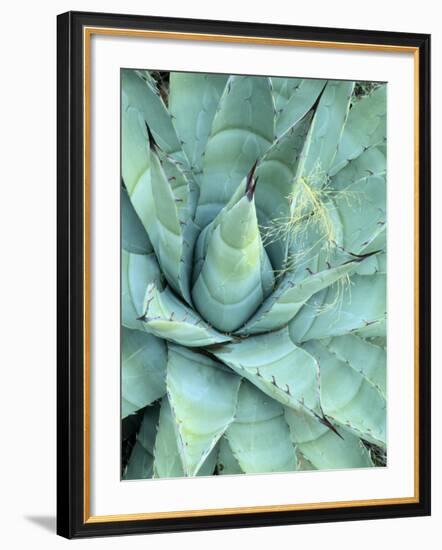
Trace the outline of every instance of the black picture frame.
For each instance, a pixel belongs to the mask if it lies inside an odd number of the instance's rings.
[[[279,25],[77,12],[69,12],[58,16],[57,63],[57,195],[57,299],[58,305],[57,322],[57,415],[57,534],[69,538],[212,529],[235,528],[430,515],[430,227],[430,35],[420,34]],[[104,27],[118,29],[130,29],[272,38],[351,44],[381,45],[413,48],[419,61],[418,86],[419,93],[418,114],[418,180],[419,184],[418,265],[419,282],[418,293],[418,363],[418,433],[418,497],[415,502],[406,503],[339,507],[308,510],[268,511],[237,514],[233,513],[192,517],[168,517],[114,521],[89,521],[85,512],[85,423],[84,404],[87,397],[84,369],[85,329],[84,292],[85,249],[84,170],[84,88],[83,73],[84,32],[85,27]]]

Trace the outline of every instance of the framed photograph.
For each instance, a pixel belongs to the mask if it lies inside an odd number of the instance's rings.
[[[67,538],[430,515],[430,35],[90,13],[70,12],[58,18],[58,533]]]

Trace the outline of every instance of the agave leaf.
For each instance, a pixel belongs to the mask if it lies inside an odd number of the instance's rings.
[[[127,95],[123,90],[122,95],[121,130],[121,138],[122,142],[121,151],[121,159],[122,177],[129,194],[132,194],[140,180],[149,171],[149,158],[146,153],[147,135],[145,124],[145,115],[137,108],[130,105]],[[140,86],[147,86],[143,84],[140,79]],[[139,79],[136,75],[133,78]]]
[[[382,336],[378,337],[371,337],[367,339],[368,342],[374,345],[383,348],[385,351],[387,344],[387,339],[385,336]]]
[[[123,178],[135,210],[150,238],[163,271],[168,281],[185,299],[190,300],[188,278],[191,271],[191,255],[196,234],[196,229],[191,221],[196,205],[198,195],[194,185],[184,174],[183,170],[186,166],[171,120],[157,90],[143,80],[133,71],[122,71],[122,121],[123,143],[122,156]],[[147,134],[151,131],[162,150],[161,162],[157,150],[151,151],[149,144],[155,139]]]
[[[339,360],[337,356],[329,351],[323,343],[310,341],[302,346],[311,354],[316,357],[320,364],[321,378],[321,401],[324,412],[328,417],[341,424],[358,436],[381,447],[385,447],[386,441],[386,405],[385,398],[380,391],[361,374],[344,361]]]
[[[289,429],[284,417],[284,410],[282,406],[249,383],[244,381],[241,386],[238,397],[238,403],[235,421],[229,426],[226,432],[226,437],[241,469],[246,473],[277,472],[291,471],[296,469],[296,458],[294,448],[290,441]]]
[[[153,471],[153,457],[137,440],[131,452],[131,454],[123,476],[123,480],[127,480],[148,479],[152,477]]]
[[[136,72],[136,74],[152,88],[156,91],[157,95],[159,92],[157,86],[156,80],[155,79],[149,71],[150,70],[142,69],[138,69],[134,71]]]
[[[339,426],[337,428],[339,436],[333,431],[310,416],[298,411],[286,408],[285,417],[289,427],[292,440],[298,452],[315,468],[319,470],[372,467],[373,464],[368,451],[359,438],[349,431]]]
[[[193,260],[194,266],[192,276],[193,285],[194,285],[200,273],[207,255],[208,245],[215,230],[220,224],[221,221],[234,206],[243,198],[246,193],[248,184],[250,181],[250,175],[253,174],[254,166],[249,173],[241,182],[226,205],[223,208],[208,225],[203,228],[198,237],[194,249],[194,256]]]
[[[280,112],[286,104],[289,99],[299,86],[303,79],[280,77],[271,77],[272,94],[273,96],[275,107],[276,112],[275,116],[278,116]]]
[[[217,463],[217,473],[220,475],[231,475],[242,474],[244,473],[239,464],[236,458],[233,453],[229,443],[225,436],[220,438],[219,445],[219,449]]]
[[[162,398],[159,419],[159,423],[154,448],[153,478],[167,478],[182,477],[184,474],[180,456],[178,449],[175,424],[168,398],[166,396]]]
[[[354,335],[346,335],[333,338],[327,345],[328,350],[335,354],[339,360],[346,362],[361,375],[371,384],[385,397],[386,395],[386,353],[385,349]]]
[[[355,335],[365,338],[365,339],[381,337],[386,337],[386,314],[384,317],[376,321],[370,323],[359,329],[354,331]]]
[[[381,252],[381,253],[371,255],[358,265],[355,271],[356,274],[363,275],[373,275],[376,273],[385,273],[385,262],[386,254]]]
[[[290,335],[294,342],[302,342],[314,339],[319,339],[351,333],[359,333],[364,330],[384,322],[386,313],[386,275],[381,273],[370,276],[353,275],[350,280],[350,284],[344,286],[337,283],[325,290],[323,294],[319,293],[313,297],[312,301],[306,303],[289,325]]]
[[[274,142],[259,162],[256,171],[256,177],[259,182],[256,189],[255,197],[258,219],[264,239],[265,247],[274,269],[279,272],[285,265],[287,256],[287,239],[282,236],[272,237],[271,232],[275,221],[285,220],[290,217],[290,198],[294,188],[296,168],[308,130],[311,120],[312,113],[308,113]]]
[[[157,434],[154,449],[153,478],[169,478],[184,477],[184,472],[177,441],[177,429],[168,398],[165,396],[162,400]],[[205,476],[212,475],[215,469],[218,452],[218,446],[215,446],[196,475],[199,476]]]
[[[143,324],[138,320],[144,311],[144,299],[147,287],[153,282],[161,288],[161,275],[154,254],[144,255],[132,254],[122,249],[121,285],[122,283],[122,322],[125,327],[133,329],[143,330]]]
[[[147,331],[159,337],[185,346],[192,347],[208,346],[219,343],[231,340],[229,336],[219,333],[210,326],[192,309],[179,300],[168,287],[161,291],[154,285],[150,285],[145,296],[143,315],[144,315],[142,324]]]
[[[180,293],[189,303],[190,299],[190,279],[193,268],[193,259],[194,247],[199,231],[193,220],[199,196],[199,189],[192,176],[188,177],[173,158],[162,155],[161,165],[166,175],[171,187],[175,200],[179,222],[181,227],[181,239],[179,251],[180,257],[178,268],[178,279],[177,284],[180,290]]]
[[[245,325],[237,333],[243,335],[260,333],[281,328],[287,324],[293,318],[312,295],[329,286],[345,275],[352,273],[362,260],[355,260],[315,273],[305,272],[307,276],[301,279],[299,272],[289,273],[283,278],[278,288],[273,292]]]
[[[205,461],[201,466],[196,476],[201,477],[210,476],[214,474],[216,467],[217,463],[217,459],[219,452],[219,443],[217,443],[212,450],[205,460]]]
[[[364,97],[354,103],[350,111],[342,136],[338,145],[337,153],[330,171],[331,175],[335,174],[345,166],[350,161],[356,158],[366,149],[371,146],[384,143],[386,136],[386,85],[381,85],[370,94]]]
[[[195,181],[194,177],[191,171],[187,170],[181,163],[176,161],[172,156],[166,154],[158,148],[156,148],[160,161],[161,166],[168,181],[174,197],[179,220],[186,222],[193,219],[198,201],[199,193],[199,188]]]
[[[165,342],[154,336],[140,331],[122,328],[122,414],[123,418],[139,409],[143,408],[164,395],[166,391],[165,377],[166,373],[167,355]]]
[[[157,405],[152,407],[147,407],[144,413],[140,428],[125,471],[123,477],[126,480],[151,478],[153,473],[153,451],[158,420],[159,410]]]
[[[155,442],[160,410],[159,404],[156,404],[153,406],[146,407],[143,415],[143,419],[138,433],[137,438],[141,445],[152,454]]]
[[[132,205],[126,189],[122,186],[121,191],[121,220],[122,248],[126,251],[137,254],[147,254],[152,253],[153,249],[146,232]]]
[[[347,188],[355,182],[365,177],[375,175],[384,175],[386,171],[386,155],[379,146],[370,146],[354,159],[349,160],[344,168],[331,178],[331,187],[337,190],[341,191]]]
[[[204,158],[200,197],[195,221],[203,228],[214,219],[217,214],[229,200],[237,187],[255,162],[274,141],[274,110],[269,78],[263,77],[231,76],[228,80],[215,115]]]
[[[319,388],[319,369],[316,360],[307,352],[294,344],[290,337],[287,328],[279,331],[250,337],[238,342],[217,346],[210,351],[240,375],[247,379],[265,393],[283,404],[296,409],[301,408],[314,415],[321,415]]]
[[[230,332],[236,329],[246,321],[272,289],[274,279],[272,269],[260,237],[254,201],[248,192],[231,208],[226,207],[220,214],[219,223],[210,236],[207,246],[207,253],[200,273],[192,289],[192,299],[199,312],[215,327],[225,332]]]
[[[326,80],[308,79],[288,79],[286,80],[294,83],[290,95],[284,105],[280,99],[276,105],[277,114],[276,115],[276,135],[279,137],[289,128],[298,121],[311,109],[327,82]],[[287,88],[285,94],[290,93]],[[292,87],[289,83],[288,87]]]
[[[307,460],[298,449],[296,449],[297,467],[296,469],[299,471],[312,471],[317,470],[310,461]]]
[[[194,249],[193,260],[192,283],[192,289],[195,284],[201,272],[206,257],[209,240],[213,232],[213,222],[206,226],[200,233],[196,241]]]
[[[372,238],[366,240],[361,252],[365,254],[373,253],[380,250],[385,251],[386,247],[387,232],[386,231],[386,223],[379,222],[380,228],[370,237]]]
[[[325,181],[323,175],[327,175],[335,157],[337,146],[347,117],[353,90],[354,83],[345,81],[328,81],[320,96],[305,144],[298,166],[296,179],[307,178],[311,187],[321,187]]]
[[[205,355],[200,354],[182,347],[170,345],[169,350],[167,372],[167,388],[169,400],[176,423],[178,436],[178,446],[184,470],[186,476],[194,476],[198,471],[228,426],[233,421],[241,378],[224,369],[219,367],[218,363]]]
[[[377,250],[385,248],[386,200],[386,187],[385,174],[365,177],[351,184],[334,198],[334,202],[342,236],[342,241],[337,243],[351,253],[357,254],[372,250],[375,246]]]
[[[169,109],[175,129],[182,143],[182,147],[188,158],[191,169],[198,179],[202,172],[202,162],[205,149],[210,132],[214,115],[227,80],[228,76],[178,72],[171,72],[170,76]]]
[[[156,145],[151,142],[150,147],[150,169],[148,175],[142,179],[132,197],[132,201],[148,234],[162,270],[168,282],[187,302],[191,303],[189,288],[189,279],[191,271],[191,258],[197,231],[190,216],[191,212],[191,198],[185,201],[174,193],[174,185],[178,189],[181,185],[177,186],[176,180],[180,181],[177,166],[169,159],[160,153]],[[191,187],[187,186],[187,198]],[[169,177],[174,178],[171,183]]]
[[[121,72],[122,110],[121,114],[122,132],[122,177],[130,195],[131,195],[140,178],[148,168],[148,158],[146,158],[146,150],[148,139],[146,128],[146,123],[150,128],[159,146],[167,153],[173,155],[177,160],[186,161],[169,114],[156,87],[151,82],[146,82],[134,70],[124,68]]]

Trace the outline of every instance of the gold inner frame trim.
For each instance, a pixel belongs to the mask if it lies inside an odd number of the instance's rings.
[[[122,29],[103,27],[83,27],[83,42],[84,144],[83,159],[84,183],[84,280],[84,398],[83,409],[84,431],[84,498],[83,503],[84,523],[95,523],[157,519],[203,517],[221,515],[345,508],[355,506],[377,506],[399,504],[410,504],[419,502],[419,311],[419,51],[418,47],[375,44],[287,39],[264,37],[248,37],[233,35]],[[413,496],[378,499],[241,507],[126,514],[92,516],[90,508],[90,368],[90,173],[91,160],[90,155],[90,108],[91,104],[90,91],[90,48],[92,35],[220,42],[296,47],[320,48],[413,54],[414,72],[414,492]]]

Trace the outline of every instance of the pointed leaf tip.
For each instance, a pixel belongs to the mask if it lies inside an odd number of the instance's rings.
[[[156,151],[161,149],[155,140],[155,139],[153,135],[147,122],[145,121],[146,130],[148,135],[148,139],[150,148],[155,152],[158,152]]]
[[[247,176],[246,189],[246,195],[249,201],[251,201],[254,195],[255,190],[258,179],[258,177],[254,177],[255,172],[258,162],[258,158],[254,163]]]
[[[318,417],[319,422],[328,428],[336,434],[337,436],[343,440],[344,440],[343,436],[339,433],[335,426],[327,419],[325,415],[322,417]]]
[[[324,86],[318,96],[315,102],[312,106],[310,110],[311,113],[313,113],[317,110],[318,106],[326,88],[326,86]]]
[[[379,249],[372,252],[365,253],[359,254],[354,253],[350,252],[349,253],[352,257],[356,258],[357,259],[355,260],[360,262],[370,257],[370,256],[374,256],[382,252],[382,249]]]

